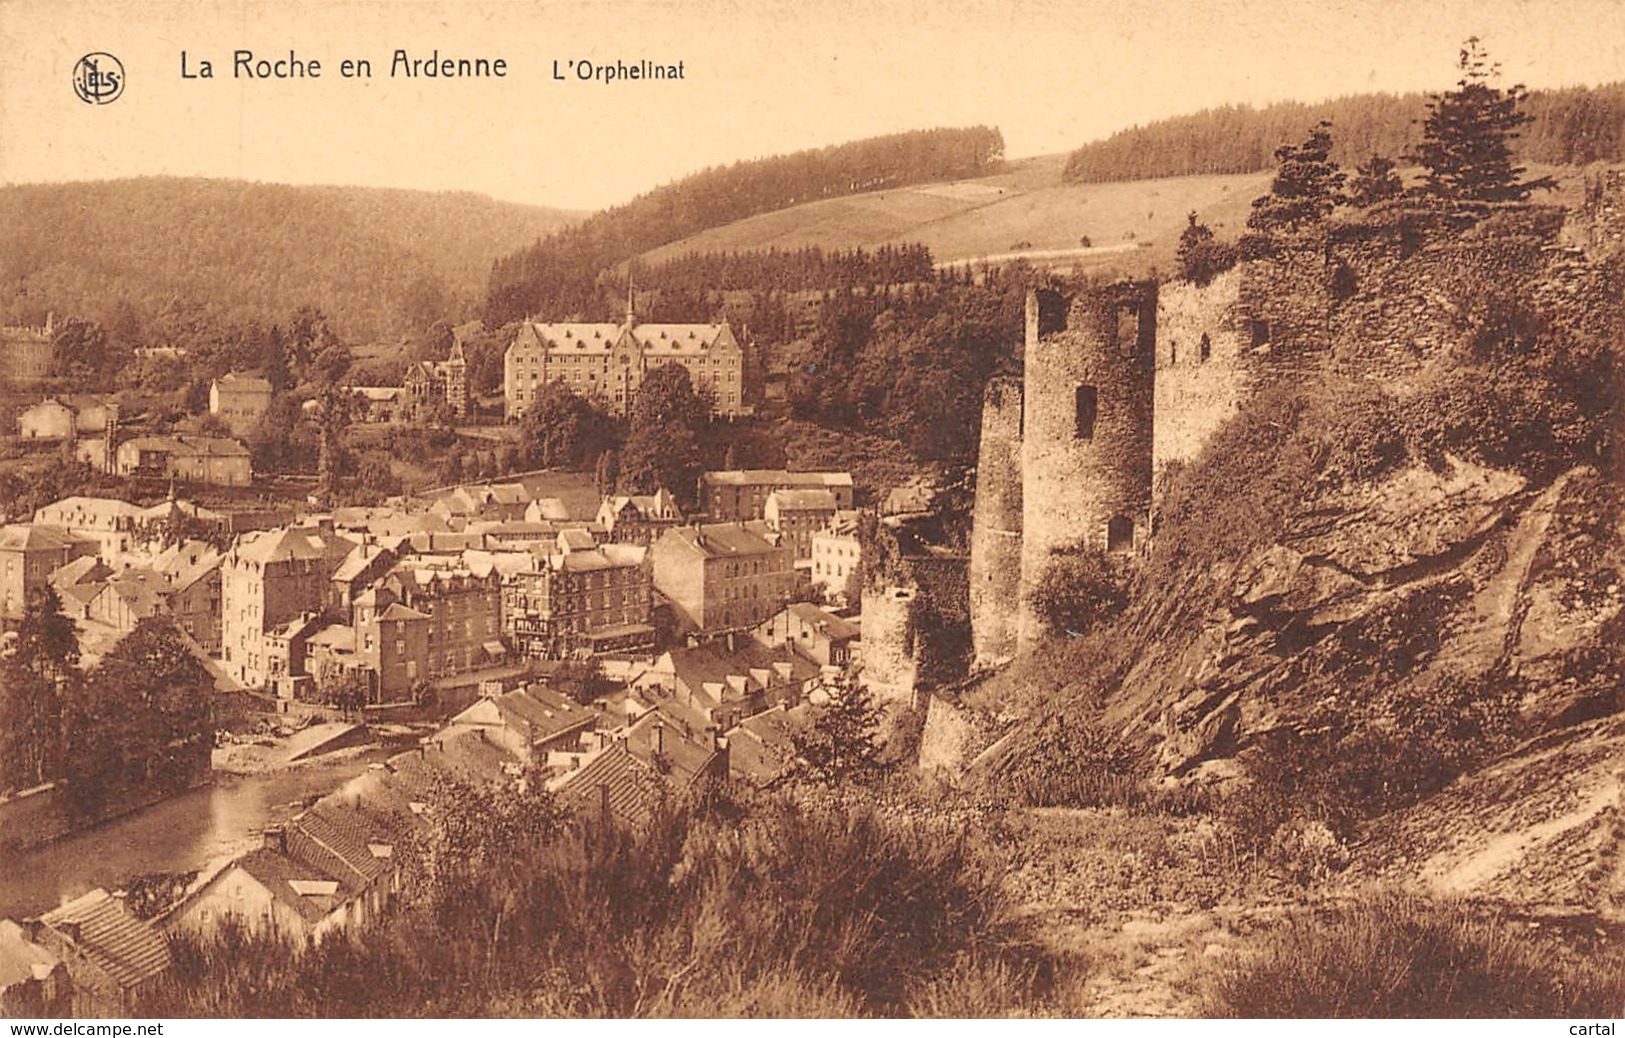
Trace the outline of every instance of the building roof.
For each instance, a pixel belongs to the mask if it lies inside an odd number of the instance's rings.
[[[143,436],[133,438],[119,445],[119,449],[131,448],[138,451],[186,456],[209,456],[248,457],[250,453],[246,447],[238,441],[223,437],[184,435],[168,436]]]
[[[428,615],[399,603],[393,603],[376,618],[381,622],[429,620],[433,619]]]
[[[264,378],[256,375],[231,372],[215,380],[215,384],[225,391],[264,394],[269,394],[273,391],[270,382]]]
[[[354,651],[356,643],[355,630],[351,626],[339,624],[333,624],[324,627],[309,638],[309,644],[326,646],[337,650]]]
[[[112,571],[96,555],[84,555],[50,572],[49,580],[59,591],[69,587],[103,581],[112,575]]]
[[[83,542],[81,538],[75,537],[57,527],[36,523],[26,524],[10,524],[0,528],[0,551],[61,551]]]
[[[252,532],[240,535],[231,552],[238,559],[264,564],[300,559],[309,560],[326,559],[349,554],[357,542],[336,533],[327,533],[316,527],[302,526],[291,526],[278,529]]]
[[[623,742],[617,741],[587,758],[581,767],[563,774],[549,784],[563,802],[588,817],[596,817],[602,805],[602,787],[607,787],[609,809],[613,816],[639,827],[647,826],[652,820],[664,795],[663,785],[657,775],[645,764],[634,757]]]
[[[853,483],[851,474],[843,472],[793,472],[786,470],[726,470],[704,472],[701,478],[705,483],[715,485],[776,485],[790,487],[851,487]]]
[[[169,587],[177,591],[185,589],[219,568],[223,555],[219,550],[206,542],[194,540],[188,540],[171,546],[163,551],[154,562],[153,569],[162,575]]]
[[[41,916],[41,922],[54,931],[68,937],[93,964],[116,981],[121,988],[129,989],[169,969],[171,958],[167,942],[151,925],[138,919],[104,889],[98,888]],[[76,925],[79,937],[73,938],[68,930]]]
[[[786,610],[799,620],[824,634],[832,640],[853,639],[861,637],[861,627],[811,603],[792,603]]]
[[[773,492],[768,499],[774,502],[780,511],[826,511],[833,512],[838,505],[833,493],[826,489],[781,489]]]
[[[79,518],[90,519],[115,520],[121,518],[139,518],[145,510],[133,503],[119,499],[78,495],[73,495],[48,504],[37,510],[35,516],[36,522],[70,520]]]
[[[542,684],[533,684],[528,687],[481,699],[453,718],[453,724],[510,728],[524,732],[532,744],[546,741],[573,729],[594,724],[598,716],[597,711],[584,707],[558,692]]]
[[[727,732],[730,771],[758,784],[765,784],[781,776],[793,761],[795,756],[794,737],[809,727],[811,722],[810,709],[804,704],[788,710],[782,704],[763,712],[747,717]]]
[[[297,860],[314,866],[340,883],[341,887],[353,891],[365,889],[389,871],[388,859],[372,852],[368,844],[373,842],[347,824],[341,824],[332,813],[323,811],[307,811],[288,824],[285,830],[287,854]]]
[[[319,922],[343,902],[338,893],[339,882],[308,865],[269,847],[261,847],[237,859],[233,864],[263,885],[276,900],[290,907],[306,922],[312,924]],[[332,888],[312,887],[311,882],[332,883]]]
[[[661,539],[662,543],[669,541],[684,544],[698,554],[707,557],[730,557],[768,554],[778,549],[778,535],[760,520],[743,523],[734,522],[674,527],[666,530]]]
[[[725,691],[718,699],[719,703],[741,700],[771,684],[778,685],[782,679],[798,683],[815,679],[820,673],[819,667],[783,648],[765,646],[753,640],[743,639],[731,653],[723,642],[716,641],[690,648],[671,649],[657,664],[655,671],[669,673],[692,693],[718,687]],[[782,672],[788,670],[788,679],[783,679]]]

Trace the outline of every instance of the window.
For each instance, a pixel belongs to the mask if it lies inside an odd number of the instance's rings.
[[[1253,319],[1250,323],[1252,346],[1256,348],[1268,344],[1270,340],[1270,330],[1268,322],[1263,320]]]
[[[1208,333],[1203,333],[1200,340],[1199,347],[1199,357],[1202,362],[1209,360],[1211,356],[1211,341]]]
[[[1134,525],[1132,519],[1119,515],[1111,518],[1107,525],[1107,552],[1124,552],[1133,550],[1133,543]]]
[[[1096,387],[1091,385],[1081,385],[1075,388],[1075,424],[1074,435],[1076,439],[1089,440],[1093,439],[1098,412],[1098,392]]]

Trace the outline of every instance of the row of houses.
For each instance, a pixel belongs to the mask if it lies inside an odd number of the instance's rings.
[[[413,839],[445,807],[439,792],[450,782],[469,784],[502,796],[541,786],[590,825],[646,826],[666,804],[705,783],[735,780],[765,785],[782,777],[792,758],[794,734],[810,724],[810,709],[833,671],[781,646],[752,641],[732,648],[719,644],[672,650],[620,672],[619,693],[584,705],[539,681],[504,690],[495,684],[416,747],[373,767],[285,825],[267,831],[259,847],[207,872],[159,921],[165,932],[206,935],[227,922],[303,944],[370,924],[399,895],[411,870],[418,866]],[[747,749],[736,762],[730,748],[738,739]]]

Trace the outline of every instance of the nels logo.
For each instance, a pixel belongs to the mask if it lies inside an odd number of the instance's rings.
[[[125,71],[119,59],[106,52],[94,52],[81,57],[73,69],[73,86],[78,97],[87,104],[96,105],[109,104],[121,95],[125,84]]]

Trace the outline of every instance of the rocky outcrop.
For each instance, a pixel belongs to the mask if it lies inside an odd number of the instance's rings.
[[[1625,568],[1617,530],[1597,528],[1598,494],[1614,492],[1588,468],[1568,473],[1537,492],[1517,475],[1453,460],[1439,471],[1414,465],[1376,483],[1341,489],[1303,508],[1273,543],[1230,565],[1228,598],[1218,601],[1198,630],[1152,639],[1107,707],[1107,720],[1150,747],[1163,773],[1179,777],[1242,752],[1264,731],[1295,724],[1336,697],[1376,684],[1539,674],[1550,680],[1526,694],[1523,709],[1537,729],[1584,718],[1573,700],[1598,703],[1597,689],[1562,683],[1575,658],[1596,644],[1621,611],[1620,574]]]

